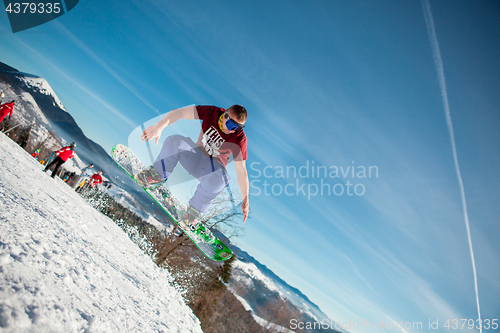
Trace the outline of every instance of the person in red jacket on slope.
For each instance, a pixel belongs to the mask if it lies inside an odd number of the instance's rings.
[[[0,107],[0,123],[9,113],[9,118],[11,117],[13,112],[14,106],[14,101],[11,101],[11,102],[3,104]]]
[[[38,148],[31,156],[35,158],[37,160],[38,160],[38,156],[40,152],[40,148]]]
[[[75,141],[68,146],[62,148],[57,151],[56,150],[57,157],[50,163],[45,167],[44,172],[46,171],[54,165],[55,165],[54,171],[52,173],[51,177],[54,178],[63,164],[69,159],[71,159],[74,155],[74,150],[76,146],[76,145]]]
[[[103,181],[101,174],[104,172],[100,171],[96,174],[92,175],[92,177],[90,179],[89,183],[92,188],[96,187],[97,185],[102,183]]]

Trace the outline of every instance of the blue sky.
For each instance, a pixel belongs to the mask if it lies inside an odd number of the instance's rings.
[[[6,14],[0,14],[0,60],[18,69],[45,77],[88,136],[109,151],[115,143],[126,143],[135,127],[172,109],[193,104],[214,104],[225,108],[236,103],[245,105],[249,113],[246,131],[249,141],[248,166],[251,184],[251,217],[245,225],[245,236],[236,242],[321,307],[332,319],[341,322],[364,319],[374,322],[422,322],[424,327],[439,318],[441,331],[446,319],[478,319],[473,273],[462,203],[438,74],[422,2],[378,1],[343,2],[339,1],[215,2],[96,1],[82,0],[72,11],[54,21],[21,33],[11,34]],[[499,208],[500,124],[499,69],[500,4],[487,1],[430,1],[430,5],[442,62],[460,169],[463,182],[475,257],[482,319],[495,319],[500,312]],[[355,177],[279,177],[278,170],[314,164],[331,170],[356,167]],[[358,171],[375,166],[379,176],[361,178]],[[324,185],[324,192],[307,197],[307,190]],[[348,195],[348,181],[352,192],[357,184],[358,194]],[[339,195],[325,192],[333,187]]]

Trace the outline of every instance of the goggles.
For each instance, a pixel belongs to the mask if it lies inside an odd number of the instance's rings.
[[[226,121],[225,126],[226,124],[226,128],[230,131],[234,131],[245,128],[244,127],[244,125],[236,122],[230,118],[228,113],[229,112],[225,111],[223,116]]]

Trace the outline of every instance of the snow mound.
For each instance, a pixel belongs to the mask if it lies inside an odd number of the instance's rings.
[[[0,137],[0,331],[7,332],[202,332],[199,321],[185,304],[181,296],[170,284],[171,276],[166,270],[158,268],[125,234],[113,221],[99,213],[63,182],[43,173],[41,165],[27,153],[4,135]]]

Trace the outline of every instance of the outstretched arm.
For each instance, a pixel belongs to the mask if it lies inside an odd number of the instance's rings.
[[[144,141],[144,140],[149,141],[155,138],[155,143],[158,144],[159,139],[161,135],[162,130],[169,125],[174,123],[180,119],[199,119],[197,111],[195,105],[189,106],[178,109],[173,110],[169,112],[157,123],[145,129],[141,136],[141,140]]]
[[[237,176],[238,183],[241,193],[243,200],[241,207],[244,217],[243,222],[245,222],[248,216],[249,210],[249,183],[247,171],[246,164],[244,160],[240,161],[234,161],[235,165]]]

